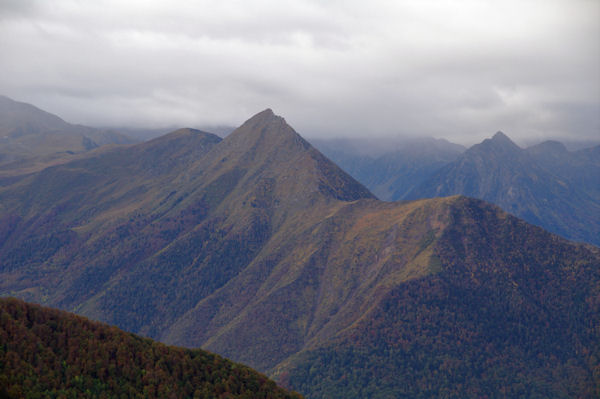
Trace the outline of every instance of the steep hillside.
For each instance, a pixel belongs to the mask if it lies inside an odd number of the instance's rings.
[[[191,350],[168,346],[65,312],[30,304],[14,299],[0,299],[0,396],[9,398],[62,397],[93,398],[125,397],[134,398],[301,398],[297,394],[284,391],[264,376],[246,367],[201,350]]]
[[[422,398],[453,397],[460,398],[501,397],[556,398],[594,398],[600,394],[599,338],[597,327],[600,322],[600,256],[597,248],[575,245],[506,214],[499,209],[479,201],[460,197],[453,202],[449,216],[451,221],[434,245],[433,253],[439,261],[438,272],[407,281],[386,292],[374,308],[350,329],[341,330],[335,338],[287,359],[275,368],[278,378],[309,397],[380,398],[399,397]]]
[[[369,192],[316,151],[280,118],[268,110],[255,116],[224,140],[192,132],[176,133],[139,145],[96,154],[84,159],[46,169],[0,190],[2,233],[0,256],[2,260],[1,292],[41,301],[113,323],[129,330],[159,338],[180,317],[234,278],[249,265],[270,239],[292,240],[296,231],[301,231],[321,220],[341,203],[372,196]]]
[[[135,141],[122,134],[116,132],[96,129],[84,126],[69,124],[57,116],[41,110],[30,104],[14,101],[7,97],[0,95],[0,167],[3,174],[24,169],[29,170],[38,170],[51,162],[62,158],[69,159],[72,155],[90,150],[106,144],[130,144]]]
[[[443,226],[448,209],[447,200],[427,201],[400,206],[367,200],[329,208],[329,214],[314,220],[308,220],[277,233],[244,269],[222,289],[202,300],[168,329],[164,338],[167,342],[200,344],[205,347],[250,363],[266,371],[297,351],[314,346],[333,337],[340,331],[350,327],[374,306],[387,291],[401,282],[436,272],[438,263],[432,255],[430,246]]]
[[[545,144],[526,150],[521,149],[500,131],[492,138],[470,148],[460,158],[441,169],[430,178],[423,182],[408,195],[407,199],[425,198],[460,194],[485,200],[498,205],[503,209],[529,222],[570,239],[600,245],[600,174],[598,150],[582,150],[580,154],[570,154],[555,144]]]
[[[78,159],[0,185],[0,294],[18,296],[76,312],[172,344],[205,348],[277,376],[284,384],[302,388],[308,397],[396,397],[403,393],[437,397],[451,391],[460,396],[498,396],[497,387],[505,383],[511,392],[531,392],[542,395],[556,388],[547,376],[556,374],[557,392],[578,392],[585,397],[596,384],[598,341],[598,298],[600,256],[595,248],[572,244],[518,220],[485,203],[458,196],[396,203],[382,202],[306,142],[280,117],[265,109],[224,139],[198,131],[182,130],[140,145],[96,151]],[[455,368],[462,354],[490,372],[488,380],[473,370],[445,380],[435,377],[447,372],[438,356],[446,356]],[[519,328],[535,330],[537,337],[513,338],[514,324],[502,322],[504,316],[517,318]],[[551,344],[536,364],[529,350],[541,342]],[[416,363],[403,363],[405,340],[412,346]],[[395,377],[403,370],[413,370],[417,383]],[[499,353],[503,347],[511,348],[512,358]],[[344,353],[355,350],[358,358],[350,358]],[[446,354],[453,344],[462,350]],[[539,312],[542,305],[552,311]],[[500,337],[485,335],[496,331]],[[556,347],[558,336],[564,343]]]

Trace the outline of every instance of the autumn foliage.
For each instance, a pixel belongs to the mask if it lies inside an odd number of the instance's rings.
[[[273,381],[249,368],[232,362],[221,357],[201,350],[191,350],[168,346],[65,312],[26,303],[16,299],[0,299],[0,397],[22,398],[198,398],[301,398],[299,394],[289,393],[277,387]]]

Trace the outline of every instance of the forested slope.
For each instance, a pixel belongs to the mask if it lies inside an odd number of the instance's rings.
[[[61,311],[26,303],[16,299],[4,298],[0,300],[0,387],[3,391],[0,396],[12,398],[41,398],[54,397],[77,398],[112,398],[116,397],[139,398],[301,398],[296,394],[287,392],[279,388],[268,378],[249,368],[204,351],[172,347],[122,331],[116,328]]]

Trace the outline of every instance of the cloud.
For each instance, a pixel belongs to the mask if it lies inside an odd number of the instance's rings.
[[[3,2],[0,6],[0,92],[19,100],[31,102],[74,122],[96,125],[237,125],[256,112],[270,106],[306,136],[318,136],[418,134],[452,138],[469,144],[501,129],[514,138],[548,137],[595,138],[599,134],[600,86],[600,3],[594,0],[458,1],[311,1],[307,0],[271,1],[133,1],[101,0],[93,2],[61,0],[53,1]]]

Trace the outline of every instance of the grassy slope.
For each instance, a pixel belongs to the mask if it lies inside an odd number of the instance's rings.
[[[276,371],[279,379],[301,391],[309,398],[329,397],[360,398],[415,397],[427,398],[448,397],[520,397],[593,398],[600,393],[600,370],[598,340],[600,280],[600,257],[597,249],[570,243],[503,213],[491,206],[460,197],[451,209],[451,223],[434,245],[434,253],[441,262],[442,271],[400,284],[385,295],[371,314],[321,347],[304,351],[280,364]]]
[[[450,200],[421,201],[404,205],[384,203],[368,200],[336,205],[327,216],[314,219],[305,218],[302,225],[295,224],[279,231],[245,269],[220,290],[201,301],[172,326],[163,338],[169,342],[197,342],[220,353],[231,354],[262,369],[268,369],[291,354],[329,339],[341,330],[349,327],[370,311],[385,293],[401,282],[437,271],[436,262],[432,260],[430,247],[446,221]]]

